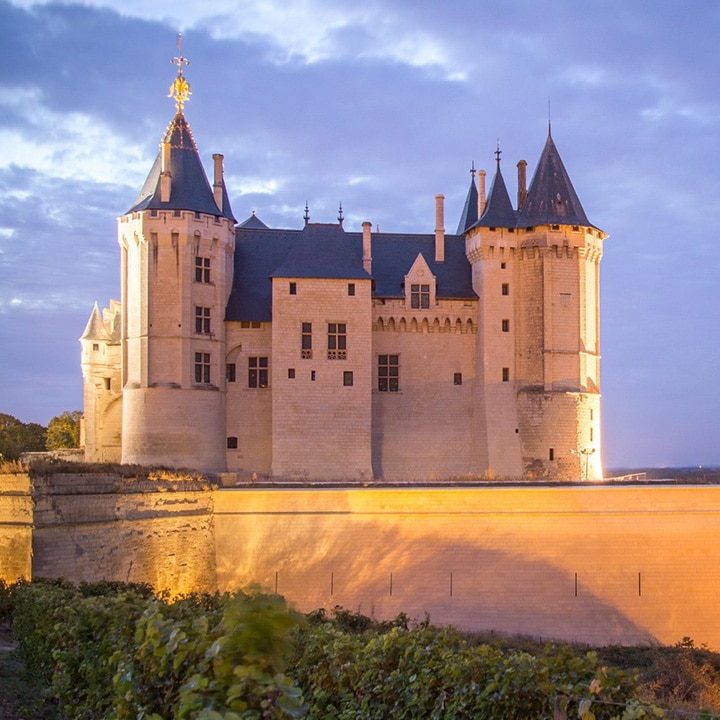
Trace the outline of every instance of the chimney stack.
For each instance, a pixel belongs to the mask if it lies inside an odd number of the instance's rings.
[[[518,173],[518,211],[522,210],[527,197],[526,180],[526,171],[527,163],[525,160],[521,160],[517,163]]]
[[[223,154],[213,154],[214,168],[214,176],[213,193],[216,204],[222,213],[223,210]]]
[[[170,155],[171,151],[170,143],[164,140],[161,145],[161,166],[160,189],[160,198],[161,202],[169,202],[171,195]]]
[[[368,274],[372,274],[371,270],[372,266],[371,245],[371,222],[366,221],[361,224],[363,229],[362,240],[363,256],[362,260],[364,269]]]
[[[482,170],[477,171],[478,183],[478,219],[482,216],[486,206],[486,172]]]
[[[445,256],[445,240],[444,217],[444,195],[440,194],[435,196],[436,223],[435,232],[435,258],[436,262],[444,262]]]

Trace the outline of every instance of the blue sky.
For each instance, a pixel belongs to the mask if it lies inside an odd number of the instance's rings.
[[[446,227],[454,230],[468,188],[470,162],[492,173],[496,143],[502,148],[504,175],[512,198],[516,192],[515,163],[524,157],[531,176],[546,138],[549,104],[553,136],[590,221],[610,234],[602,263],[602,370],[604,463],[607,467],[720,464],[720,363],[717,226],[719,143],[720,3],[712,1],[537,0],[366,0],[362,3],[316,0],[213,1],[89,0],[81,4],[0,0],[0,256],[0,411],[43,424],[60,411],[82,407],[78,341],[93,305],[119,296],[119,256],[114,219],[132,206],[175,108],[167,93],[174,76],[175,34],[181,29],[193,96],[184,109],[209,172],[212,152],[222,152],[234,214],[242,220],[255,210],[267,224],[300,228],[306,199],[313,221],[333,222],[342,200],[347,229],[358,230],[364,219],[386,231],[432,232],[435,193],[446,195]]]

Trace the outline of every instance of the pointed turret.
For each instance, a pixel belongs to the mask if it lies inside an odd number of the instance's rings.
[[[91,341],[99,341],[110,342],[112,338],[106,327],[96,301],[93,310],[80,340]]]
[[[499,148],[496,152],[496,171],[484,211],[474,226],[479,227],[495,227],[514,228],[517,221],[517,214],[512,205],[500,168],[500,151]]]
[[[593,227],[587,218],[558,152],[551,135],[549,131],[548,137],[529,188],[526,199],[517,222],[517,227],[528,227],[540,225],[567,225]]]
[[[475,175],[476,171],[473,163],[471,170],[471,182],[456,233],[458,235],[462,235],[478,221],[478,190],[475,181]]]

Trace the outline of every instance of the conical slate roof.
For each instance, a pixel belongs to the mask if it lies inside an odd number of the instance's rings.
[[[456,234],[462,235],[477,222],[478,216],[478,192],[475,181],[474,169],[473,167],[471,183],[457,229]]]
[[[237,226],[241,228],[254,229],[268,229],[268,226],[257,216],[254,210],[250,216],[244,221]]]
[[[529,188],[526,200],[519,214],[517,224],[519,228],[539,225],[562,224],[566,225],[591,226],[570,180],[550,133],[548,137]]]
[[[160,185],[160,178],[162,167],[162,149],[158,154],[139,196],[127,213],[150,209],[167,210],[185,210],[226,217],[234,220],[223,182],[223,199],[224,211],[221,212],[216,203],[191,132],[182,112],[178,112],[168,127],[164,139],[170,146],[169,171],[171,175],[171,188],[170,199],[166,202],[161,202]]]
[[[475,227],[515,227],[517,220],[517,214],[512,205],[500,168],[500,163],[498,159],[496,171],[484,211],[476,223]]]

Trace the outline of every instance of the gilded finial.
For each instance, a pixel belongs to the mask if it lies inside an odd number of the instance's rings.
[[[342,203],[340,200],[339,206],[338,219],[337,217],[340,226],[342,226],[344,217],[343,216],[343,210]]]
[[[498,138],[497,142],[495,154],[496,156],[496,160],[498,168],[499,168],[500,163],[500,159],[502,151],[501,151],[499,143],[499,139]]]
[[[174,97],[177,112],[181,113],[185,104],[191,95],[190,86],[183,74],[183,65],[189,65],[190,61],[182,55],[182,33],[178,33],[177,38],[178,56],[171,59],[172,63],[177,65],[178,69],[178,74],[174,82],[170,87],[170,92],[168,97]]]

